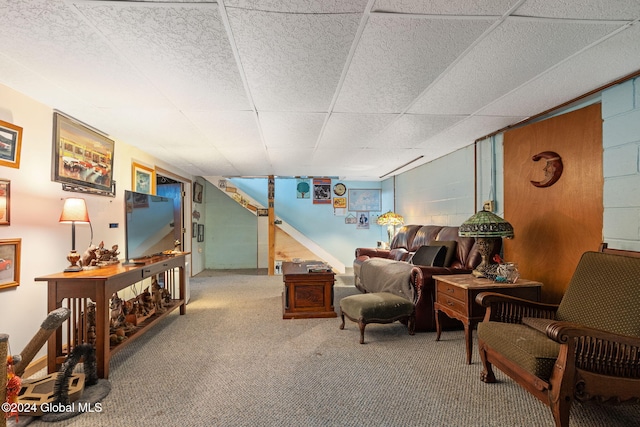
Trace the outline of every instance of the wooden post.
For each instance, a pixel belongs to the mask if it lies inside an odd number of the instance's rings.
[[[7,370],[7,364],[8,342],[9,335],[5,334],[0,334],[0,403],[4,403],[6,400]],[[6,417],[4,411],[0,411],[0,427],[6,427]]]
[[[274,275],[275,265],[275,214],[274,209],[275,187],[274,175],[270,175],[268,178],[268,245],[268,275]]]

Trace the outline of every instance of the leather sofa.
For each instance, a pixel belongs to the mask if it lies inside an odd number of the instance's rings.
[[[435,319],[433,306],[435,299],[435,284],[433,275],[468,274],[482,261],[474,238],[462,237],[458,236],[458,226],[420,225],[405,225],[398,232],[390,244],[390,249],[366,248],[357,248],[355,252],[354,269],[355,285],[362,292],[367,293],[367,285],[360,280],[360,270],[363,264],[370,258],[384,258],[392,261],[405,263],[410,262],[412,255],[422,246],[435,245],[439,242],[447,242],[453,253],[448,264],[442,267],[413,265],[409,280],[414,292],[414,303],[416,307],[416,316],[415,331],[435,331]],[[501,239],[497,239],[494,248],[495,253],[499,253],[501,249]],[[458,325],[453,321],[444,325],[445,328]]]

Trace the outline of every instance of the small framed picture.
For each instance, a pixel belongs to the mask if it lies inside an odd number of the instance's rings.
[[[197,242],[203,242],[204,240],[204,224],[198,224],[197,237]]]
[[[192,225],[192,237],[195,238],[197,237],[197,230],[198,224],[194,222]]]
[[[19,286],[20,282],[20,265],[21,239],[0,239],[0,289],[10,288]]]
[[[203,191],[204,187],[201,183],[196,181],[195,183],[194,181],[193,194],[193,201],[197,203],[202,203],[203,197]],[[225,187],[226,189],[226,185],[225,183]]]
[[[132,187],[134,192],[155,195],[156,187],[155,189],[156,181],[156,174],[154,169],[132,161]]]
[[[356,213],[357,223],[357,228],[360,229],[369,229],[369,212],[367,211],[359,211]]]
[[[0,179],[0,225],[10,225],[10,181]]]
[[[22,128],[13,124],[0,120],[0,165],[6,166],[14,168],[19,168],[22,137]]]

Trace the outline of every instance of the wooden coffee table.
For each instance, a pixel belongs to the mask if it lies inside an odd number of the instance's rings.
[[[322,264],[322,261],[304,261],[299,263],[289,262],[282,262],[284,289],[282,294],[283,302],[283,319],[320,318],[337,317],[333,304],[333,288],[335,281],[335,275],[333,271],[313,272],[308,271],[310,265]]]
[[[475,302],[476,296],[482,292],[495,292],[534,301],[540,301],[542,283],[535,281],[523,279],[518,279],[516,283],[500,283],[484,278],[477,278],[471,274],[461,274],[457,275],[439,275],[433,276],[436,283],[436,301],[434,305],[436,325],[436,340],[440,339],[441,332],[440,317],[443,312],[446,316],[460,320],[464,324],[466,347],[466,363],[471,365],[472,355],[472,331],[474,326],[484,318],[485,308]]]

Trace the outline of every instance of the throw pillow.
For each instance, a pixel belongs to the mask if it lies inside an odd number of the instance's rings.
[[[457,241],[443,241],[433,240],[429,242],[429,246],[441,245],[446,246],[447,250],[446,253],[446,257],[444,263],[444,267],[449,267],[453,260],[456,252],[457,246]]]
[[[415,265],[426,266],[435,266],[440,267],[444,266],[447,250],[446,246],[440,245],[436,246],[421,246],[415,253],[411,259],[411,263]]]

